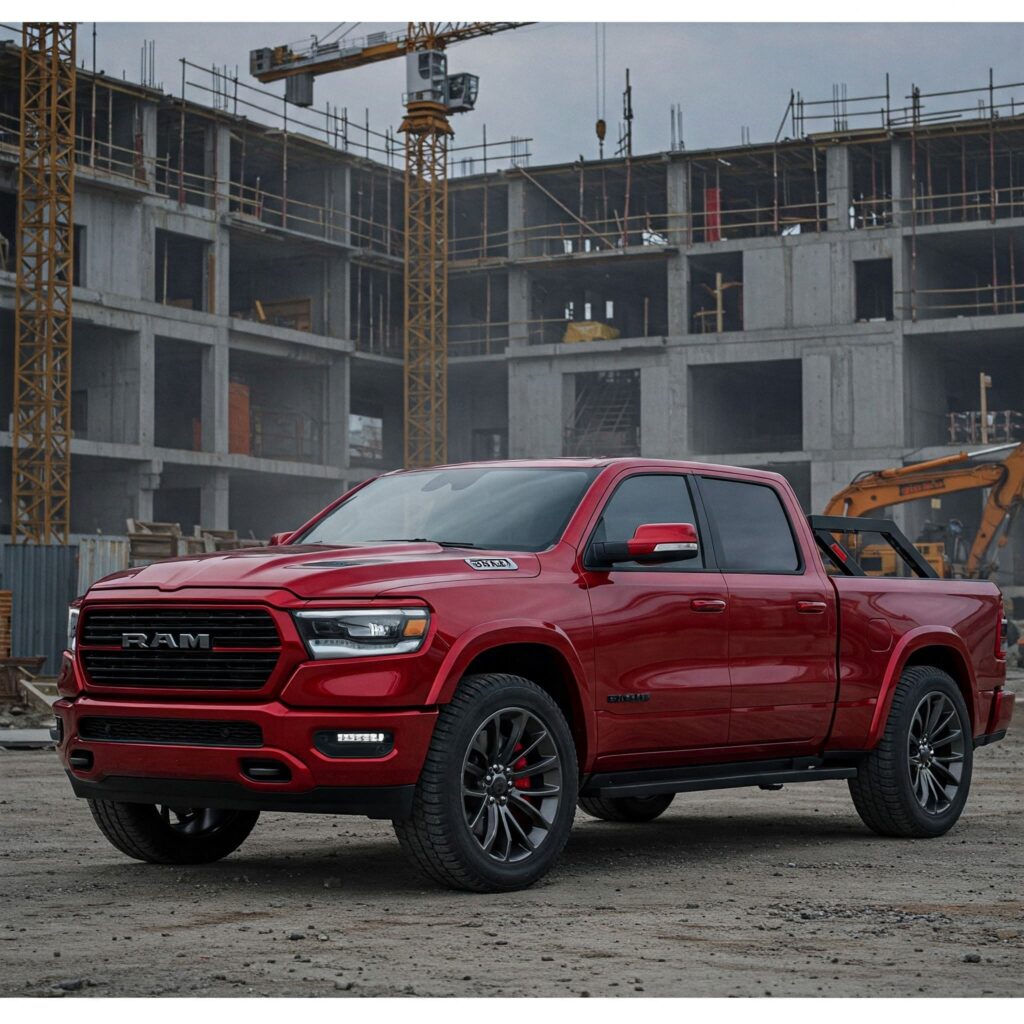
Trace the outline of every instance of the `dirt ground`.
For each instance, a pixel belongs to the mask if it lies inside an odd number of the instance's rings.
[[[942,840],[897,841],[878,838],[860,825],[843,782],[796,785],[777,793],[743,790],[681,795],[662,819],[647,825],[604,824],[581,815],[560,866],[534,889],[502,897],[445,892],[419,880],[406,865],[389,824],[362,819],[266,814],[241,850],[218,865],[183,868],[144,865],[119,855],[96,831],[86,804],[74,798],[52,751],[0,752],[0,996],[375,996],[379,995],[714,996],[1021,996],[1024,986],[1024,710],[1018,706],[1018,723],[1005,742],[977,751],[972,795],[961,823]]]

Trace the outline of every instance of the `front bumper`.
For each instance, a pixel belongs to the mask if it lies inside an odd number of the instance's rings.
[[[274,700],[258,704],[118,701],[82,696],[73,701],[59,699],[53,709],[60,722],[58,752],[77,796],[131,802],[357,814],[386,818],[408,816],[412,794],[430,743],[437,714],[433,709],[394,711],[316,711],[290,708]],[[244,722],[260,727],[262,738],[259,746],[221,746],[92,739],[80,736],[79,721],[85,717]],[[315,747],[314,735],[321,730],[390,732],[394,738],[393,749],[383,757],[329,757]],[[255,780],[244,773],[253,762],[279,764],[287,778],[280,781]]]

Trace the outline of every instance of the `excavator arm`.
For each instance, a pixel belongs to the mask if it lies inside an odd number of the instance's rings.
[[[985,560],[994,539],[998,536],[997,547],[1004,547],[1009,537],[1009,526],[1024,497],[1024,445],[1020,445],[999,465],[1003,472],[1000,480],[992,486],[984,508],[980,525],[971,547],[965,566],[965,573],[968,577],[987,576],[992,568]]]
[[[879,514],[881,509],[925,498],[973,490],[990,488],[979,527],[962,570],[966,577],[987,576],[993,567],[985,560],[994,539],[1001,548],[1007,541],[1009,523],[1024,499],[1024,444],[998,447],[975,452],[964,452],[917,464],[864,473],[831,498],[825,509],[825,515],[856,517]],[[1013,449],[1003,461],[972,463],[975,458],[1009,448]]]

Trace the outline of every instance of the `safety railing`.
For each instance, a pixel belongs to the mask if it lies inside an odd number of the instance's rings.
[[[995,316],[1024,312],[1024,284],[1012,283],[996,285],[991,284],[949,288],[912,289],[895,292],[897,303],[902,309],[905,317],[914,321],[954,317]]]
[[[952,192],[920,192],[914,197],[901,197],[895,201],[895,207],[907,224],[912,222],[917,225],[979,222],[999,220],[1024,216],[1024,185],[1016,186],[1007,185],[994,188],[987,187],[973,190]]]

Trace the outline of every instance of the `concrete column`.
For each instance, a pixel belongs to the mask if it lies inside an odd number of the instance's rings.
[[[153,521],[154,517],[153,508],[154,494],[160,487],[163,464],[162,460],[149,460],[138,465],[137,474],[137,488],[135,506],[135,518],[144,521]]]
[[[563,449],[563,420],[567,388],[570,402],[574,400],[574,381],[571,376],[557,373],[549,360],[539,364],[526,367],[512,363],[509,368],[509,458],[544,458],[561,456]]]
[[[831,354],[809,352],[804,354],[802,364],[803,441],[802,446],[805,451],[818,450],[828,451],[832,449],[832,389]]]
[[[147,188],[153,188],[156,178],[157,140],[157,108],[154,104],[138,100],[139,128],[141,135],[143,163]]]
[[[651,458],[673,458],[669,421],[670,400],[669,376],[666,365],[654,365],[641,367],[641,427],[640,438],[642,455]]]
[[[852,191],[850,150],[845,146],[830,146],[826,151],[826,184],[828,205],[827,214],[828,231],[850,230],[850,208],[854,198]]]
[[[678,336],[687,334],[689,329],[689,281],[687,259],[684,251],[669,256],[666,267],[667,287],[667,328],[669,336]]]
[[[526,270],[512,266],[508,273],[509,346],[528,344],[529,294],[529,284]],[[526,182],[521,178],[511,178],[508,182],[508,254],[512,261],[526,256],[525,228],[526,224]]]
[[[516,259],[526,256],[526,242],[524,234],[526,226],[526,181],[519,177],[508,180],[508,223],[509,259]]]
[[[527,272],[524,268],[510,267],[508,275],[509,347],[517,345],[524,346],[529,344],[529,327],[528,322],[530,318],[529,281]]]
[[[152,446],[155,442],[155,341],[151,319],[143,316],[138,334],[138,362],[139,370],[138,387],[139,391],[137,436],[140,446]]]
[[[346,164],[330,165],[325,171],[326,237],[330,240],[344,244],[351,244],[350,207],[350,167]],[[401,210],[394,210],[395,218],[401,217]]]
[[[893,214],[893,222],[895,226],[907,226],[912,223],[911,204],[913,188],[911,161],[911,144],[909,140],[901,139],[892,141],[891,150],[891,167]]]
[[[227,470],[216,470],[207,475],[201,486],[200,495],[200,515],[201,525],[214,529],[221,530],[229,528],[229,474]]]
[[[348,428],[350,368],[348,357],[337,357],[326,372],[325,415],[323,430],[323,464],[341,468],[348,466]]]
[[[228,228],[223,225],[217,225],[214,239],[210,246],[207,273],[207,310],[219,316],[229,316],[231,311],[230,280],[230,240]]]
[[[325,313],[324,334],[336,338],[351,338],[350,319],[350,267],[348,257],[339,253],[331,253],[325,258],[324,265],[325,295]],[[401,279],[397,278],[392,285],[397,288],[401,288]]]
[[[671,159],[666,167],[667,208],[670,244],[684,248],[687,241],[687,226],[689,210],[688,167],[687,161],[680,159]]]
[[[202,402],[202,449],[207,452],[228,453],[229,350],[226,329],[219,333],[217,343],[205,349],[203,361]]]

